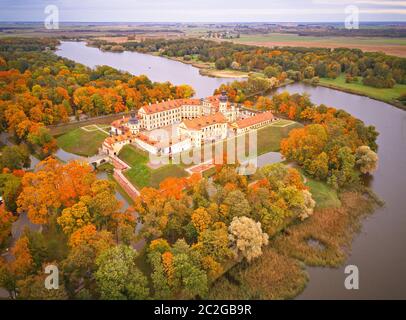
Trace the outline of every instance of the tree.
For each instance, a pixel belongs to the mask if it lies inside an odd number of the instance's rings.
[[[361,146],[359,147],[358,147],[355,154],[356,162],[357,166],[358,166],[361,173],[365,174],[369,173],[370,174],[374,172],[377,168],[378,160],[378,156],[375,152],[371,150],[369,146]]]
[[[15,217],[9,212],[5,209],[4,205],[0,205],[0,248],[1,248],[5,245],[11,234],[11,230],[13,222],[15,221]]]
[[[65,234],[69,235],[86,225],[91,224],[91,217],[88,209],[85,203],[79,201],[78,203],[69,208],[65,208],[62,212],[61,216],[57,218],[57,222],[62,228]]]
[[[74,231],[71,235],[69,239],[69,244],[71,247],[75,247],[88,242],[94,237],[97,233],[96,227],[92,224],[88,224]]]
[[[15,146],[7,146],[3,148],[0,157],[0,172],[5,168],[12,170],[25,168],[30,166],[31,161],[29,152],[27,148],[23,145]]]
[[[21,191],[21,178],[18,177],[12,174],[2,174],[0,177],[0,193],[2,194],[5,205],[7,210],[11,212],[17,212],[17,205],[16,201]]]
[[[253,260],[253,259],[262,255],[262,247],[268,244],[268,235],[262,232],[261,224],[247,217],[243,216],[241,217],[234,217],[234,218],[229,227],[230,239],[234,246],[234,248],[237,254],[242,256],[249,262]]]
[[[16,278],[14,274],[11,269],[10,264],[5,261],[6,260],[1,257],[0,258],[0,287],[1,287],[8,291],[9,295],[11,299],[15,298],[17,290]]]
[[[229,63],[227,59],[222,57],[223,58],[221,58],[217,60],[216,59],[215,65],[216,69],[221,70],[222,70],[227,68]]]
[[[188,254],[182,253],[178,253],[180,254],[175,254],[173,260],[174,276],[180,284],[182,289],[182,293],[185,298],[194,298],[195,296],[206,297],[208,290],[208,285],[207,276],[205,272],[195,263],[193,261]]]
[[[46,275],[32,275],[28,277],[17,282],[18,290],[18,299],[27,300],[65,300],[69,298],[65,290],[63,283],[60,283],[57,290],[50,290],[44,287]]]
[[[279,69],[273,66],[267,66],[264,70],[264,74],[269,78],[273,77],[277,77],[279,75],[280,71]]]
[[[313,198],[311,193],[307,190],[303,190],[302,192],[303,194],[304,202],[299,214],[299,217],[302,221],[306,219],[312,215],[315,207],[316,205],[316,203]]]
[[[316,178],[321,180],[325,180],[327,178],[329,171],[328,163],[329,165],[329,163],[327,154],[325,152],[321,152],[314,160],[308,160],[305,164],[307,170],[310,174]]]
[[[74,205],[82,196],[91,194],[91,185],[96,180],[96,176],[88,164],[75,161],[65,164],[61,163],[53,158],[47,158],[38,165],[36,172],[30,172],[25,174],[22,180],[22,191],[17,200],[18,212],[27,212],[29,218],[33,223],[40,224],[45,224],[49,222],[50,217],[56,215],[58,210],[63,206],[68,207]]]
[[[193,213],[191,218],[194,226],[199,233],[203,232],[204,231],[208,228],[211,223],[211,218],[207,211],[203,208],[197,208]]]
[[[171,296],[171,289],[168,282],[168,278],[166,274],[165,269],[162,262],[161,254],[157,251],[153,251],[148,254],[148,259],[150,264],[152,268],[151,278],[154,290],[154,299],[169,299]]]
[[[249,214],[251,210],[250,206],[243,192],[239,190],[234,190],[236,191],[231,191],[226,197],[224,201],[224,203],[229,209],[229,217],[230,221],[233,217],[240,216],[249,215]]]
[[[28,237],[24,236],[18,239],[11,250],[11,252],[15,259],[14,260],[11,265],[11,269],[14,274],[18,277],[22,278],[26,276],[32,272],[34,268],[34,262],[31,253],[29,249],[29,242]]]
[[[230,244],[227,230],[227,226],[221,222],[215,222],[212,227],[203,231],[199,236],[199,240],[198,245],[201,244],[201,248],[200,246],[199,249],[202,253],[203,256],[209,256],[217,261],[222,262],[234,255],[230,249]]]
[[[77,297],[78,293],[78,288],[83,287],[88,291],[92,298],[97,296],[94,289],[93,273],[97,270],[96,259],[100,254],[113,246],[114,242],[111,234],[104,231],[98,233],[89,241],[78,245],[72,248],[66,258],[62,263],[62,266],[66,287],[71,296]]]
[[[119,245],[105,251],[97,258],[96,263],[98,268],[95,274],[96,282],[99,288],[102,299],[114,300],[119,299],[132,300],[137,299],[147,299],[149,294],[147,279],[136,266],[136,262],[137,252],[129,246]]]
[[[315,75],[315,71],[313,67],[311,66],[307,66],[309,67],[306,67],[303,73],[305,79],[312,79]]]

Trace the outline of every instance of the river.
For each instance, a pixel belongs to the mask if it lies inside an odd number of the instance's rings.
[[[126,51],[121,53],[108,52],[104,52],[96,48],[86,46],[86,42],[62,42],[57,54],[83,64],[92,68],[99,65],[108,65],[117,69],[129,72],[135,75],[147,75],[152,81],[161,82],[169,81],[175,85],[188,84],[192,86],[196,92],[196,96],[200,98],[212,95],[214,89],[218,88],[221,84],[238,79],[228,78],[217,78],[200,75],[199,70],[191,65],[147,54]]]
[[[344,109],[369,125],[374,125],[381,134],[378,139],[380,164],[371,182],[372,189],[385,201],[385,205],[364,221],[361,233],[354,239],[350,257],[343,267],[338,269],[322,268],[308,268],[310,279],[307,288],[297,299],[395,299],[406,298],[406,203],[404,198],[406,183],[406,112],[385,103],[365,97],[354,95],[323,87],[315,87],[302,84],[294,84],[276,91],[286,90],[292,93],[309,93],[313,102]],[[56,54],[93,67],[104,64],[136,74],[144,74],[156,81],[170,81],[176,84],[184,83],[192,85],[195,89],[199,98],[209,95],[222,83],[234,80],[232,79],[216,79],[200,75],[197,69],[189,65],[159,57],[131,52],[117,53],[103,52],[95,48],[88,47],[82,42],[63,42]],[[344,267],[350,264],[358,265],[360,278],[360,289],[351,291],[344,289]]]

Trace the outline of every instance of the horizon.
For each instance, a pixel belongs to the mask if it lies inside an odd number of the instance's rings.
[[[109,16],[109,22],[126,23],[134,22],[147,23],[234,23],[274,23],[287,20],[291,23],[328,23],[344,21],[347,15],[346,10],[350,6],[355,6],[359,12],[360,21],[377,22],[406,22],[406,1],[398,0],[277,0],[270,1],[260,0],[253,0],[247,3],[242,0],[226,1],[207,0],[203,3],[191,0],[155,0],[151,1],[143,0],[132,1],[128,0],[117,0],[112,3],[106,0],[84,0],[73,3],[66,0],[43,1],[39,0],[24,1],[20,0],[4,0],[0,7],[0,22],[42,22],[46,16],[44,12],[46,6],[54,5],[58,8],[60,15],[60,22],[72,23],[105,22],[105,17]],[[166,21],[161,21],[164,16]]]

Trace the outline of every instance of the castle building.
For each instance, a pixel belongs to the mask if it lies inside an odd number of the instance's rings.
[[[213,142],[217,140],[225,139],[227,136],[228,128],[228,124],[226,117],[220,112],[216,112],[218,113],[203,116],[195,119],[185,120],[177,127],[179,136],[185,136],[190,138],[193,146],[197,147],[201,146],[205,142]]]
[[[226,93],[222,91],[222,94],[201,99],[181,99],[164,101],[159,103],[145,105],[139,109],[137,115],[133,110],[129,116],[115,121],[111,124],[110,137],[106,139],[103,145],[103,150],[108,154],[117,154],[125,144],[131,143],[153,154],[171,154],[187,150],[195,147],[199,147],[203,144],[226,139],[230,133],[241,134],[258,129],[276,120],[271,111],[261,112],[245,109],[229,102]],[[159,138],[155,140],[152,133],[157,129],[167,128],[172,129],[176,133],[165,141]]]

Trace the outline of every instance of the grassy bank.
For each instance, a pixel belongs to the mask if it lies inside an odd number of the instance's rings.
[[[219,70],[215,68],[214,63],[199,61],[196,56],[192,56],[191,60],[184,60],[183,57],[178,57],[162,56],[171,60],[172,60],[191,65],[199,69],[199,74],[206,76],[222,78],[241,78],[241,80],[248,77],[250,73],[231,69]],[[150,53],[154,55],[159,55],[156,53]]]
[[[87,157],[97,154],[98,150],[101,146],[104,140],[108,135],[100,130],[86,131],[81,128],[77,128],[66,133],[62,135],[57,138],[57,143],[59,147],[68,152]]]
[[[345,83],[345,75],[341,75],[335,79],[331,79],[323,78],[320,79],[319,85],[330,88],[354,94],[365,96],[381,101],[391,104],[402,109],[406,109],[406,106],[402,105],[397,99],[403,94],[406,93],[406,85],[397,84],[392,88],[377,88],[366,86],[362,84],[362,80],[360,77],[357,82],[349,83]]]
[[[126,145],[121,151],[119,155],[120,158],[132,167],[124,173],[125,175],[133,185],[139,189],[149,186],[157,188],[162,181],[169,177],[186,177],[188,174],[183,168],[177,165],[168,164],[157,169],[152,169],[147,165],[148,161],[148,154],[131,145]]]

